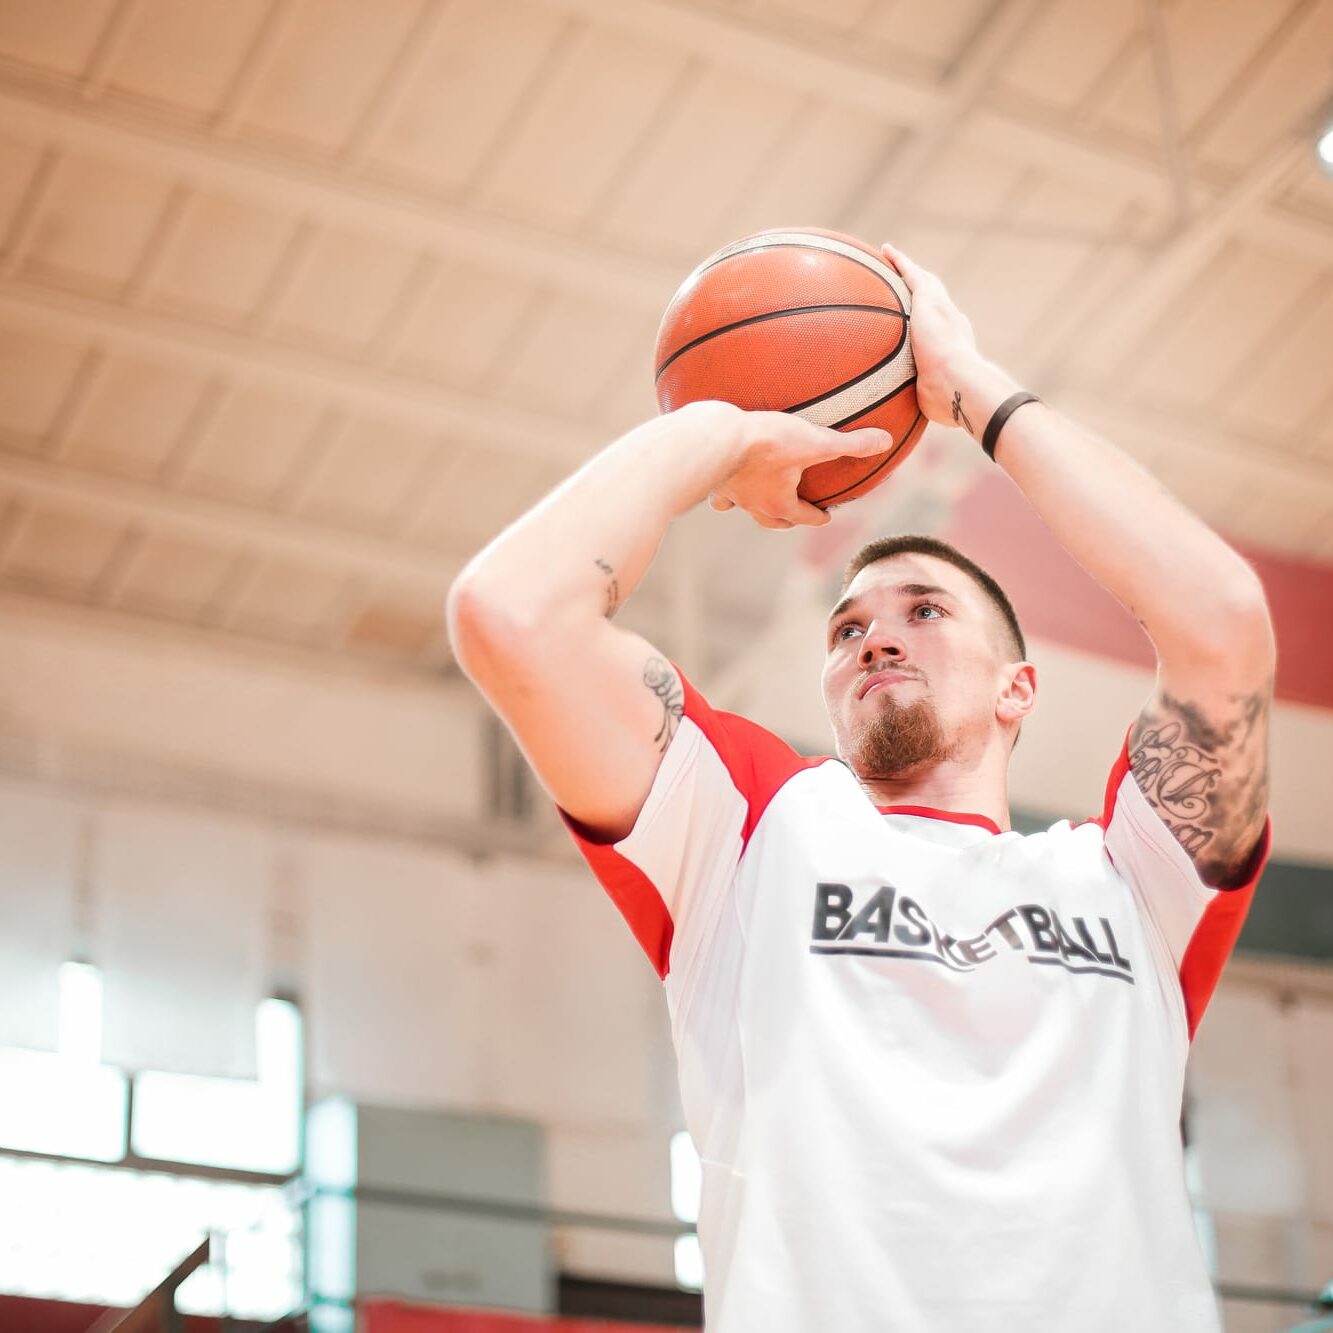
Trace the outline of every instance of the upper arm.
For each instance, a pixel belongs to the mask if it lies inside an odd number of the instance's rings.
[[[1146,799],[1192,859],[1201,879],[1211,887],[1226,888],[1245,883],[1267,819],[1269,791],[1268,733],[1273,691],[1272,638],[1266,615],[1239,629],[1228,650],[1216,656],[1161,657],[1156,691],[1133,725],[1128,744],[1131,770]]]
[[[663,756],[683,713],[683,689],[677,672],[649,641],[598,616],[529,624],[482,605],[470,589],[456,584],[448,602],[451,638],[458,661],[509,728],[546,790],[567,813],[599,837],[617,840],[629,832],[647,798]]]

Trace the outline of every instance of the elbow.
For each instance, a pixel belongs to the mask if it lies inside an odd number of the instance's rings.
[[[484,587],[469,566],[450,585],[445,601],[445,623],[450,650],[465,674],[475,681],[480,680],[499,657],[501,644],[508,637],[503,628],[499,599]]]
[[[1263,585],[1251,568],[1246,565],[1217,590],[1216,600],[1209,615],[1203,646],[1209,656],[1239,665],[1243,662],[1248,674],[1261,672],[1271,676],[1276,664],[1276,643],[1272,619]]]

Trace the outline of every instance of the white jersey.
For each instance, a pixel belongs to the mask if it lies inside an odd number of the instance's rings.
[[[704,1165],[701,1218],[707,1324],[712,1333],[956,1333],[981,1329],[1185,1333],[1218,1329],[1216,1309],[1184,1186],[1179,1124],[1187,1046],[1243,921],[1254,885],[1222,893],[1208,887],[1139,791],[1123,753],[1111,776],[1103,818],[1023,836],[979,816],[874,804],[840,760],[804,758],[755,723],[715,710],[685,681],[685,712],[632,832],[612,846],[572,833],[664,980],[687,1123]]]

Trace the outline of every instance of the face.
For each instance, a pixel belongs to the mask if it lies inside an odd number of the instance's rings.
[[[1002,728],[1007,715],[1001,698],[1012,675],[996,608],[970,576],[946,561],[922,554],[905,554],[868,564],[853,580],[828,623],[823,694],[840,755],[860,778],[905,776],[947,760],[977,756]]]

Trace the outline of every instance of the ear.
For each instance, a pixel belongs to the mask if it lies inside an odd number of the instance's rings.
[[[1037,680],[1035,667],[1030,663],[1024,662],[1007,666],[1005,682],[996,702],[996,716],[1002,722],[1021,722],[1035,709]]]

